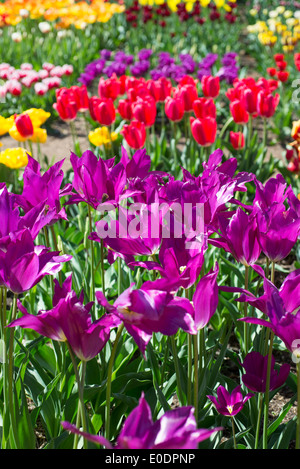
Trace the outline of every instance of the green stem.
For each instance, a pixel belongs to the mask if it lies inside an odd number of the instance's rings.
[[[95,297],[95,285],[94,266],[94,245],[92,240],[90,240],[91,261],[91,276],[90,295],[90,301],[94,301]],[[93,228],[92,227],[92,217],[91,208],[89,204],[88,207],[89,227],[90,233],[91,233]]]
[[[267,449],[267,437],[268,423],[269,403],[270,381],[271,370],[272,348],[273,348],[274,332],[272,331],[271,330],[270,339],[268,357],[267,370],[266,383],[266,387],[264,405],[264,418],[263,439],[263,449]]]
[[[74,370],[76,380],[78,388],[79,403],[78,407],[78,411],[76,421],[76,427],[79,428],[80,426],[80,422],[82,423],[83,431],[87,432],[88,428],[87,427],[87,423],[85,407],[84,402],[84,384],[85,378],[86,362],[82,360],[82,377],[80,378],[79,372],[74,353],[68,341],[67,344]],[[78,435],[75,435],[73,445],[73,449],[77,449],[78,445]],[[84,438],[84,446],[87,450],[87,443]]]
[[[160,386],[162,390],[163,388],[164,382],[165,370],[169,353],[170,343],[170,339],[171,338],[167,337],[167,342],[166,344],[164,358],[162,366],[161,377],[161,381]]]
[[[198,387],[199,383],[198,372],[199,357],[198,346],[198,339],[197,335],[193,336],[194,356],[194,397],[195,417],[197,423],[198,421]]]
[[[256,429],[255,444],[255,448],[253,449],[257,449],[258,447],[259,438],[261,419],[263,403],[263,394],[261,393],[259,393],[259,410]]]
[[[111,353],[111,355],[108,366],[108,370],[106,390],[106,413],[105,430],[106,438],[109,442],[110,440],[110,411],[111,389],[112,379],[113,367],[117,348],[120,337],[124,328],[124,323],[122,323],[118,328],[116,337]]]
[[[245,321],[244,324],[244,338],[245,344],[244,342],[245,350],[245,354],[247,355],[249,349],[248,338],[248,325]],[[248,290],[249,276],[249,266],[245,266],[245,288],[246,292]],[[248,304],[246,301],[244,304],[244,317],[247,317],[248,311]]]
[[[178,398],[179,398],[180,403],[182,406],[184,401],[183,399],[183,395],[181,387],[181,383],[179,366],[179,362],[178,358],[176,345],[175,338],[174,336],[171,336],[171,340],[172,352],[174,361],[175,371],[177,379]]]
[[[263,120],[263,147],[265,150],[267,143],[267,120],[265,117]]]
[[[11,425],[13,437],[17,448],[20,448],[19,440],[17,431],[15,411],[13,401],[13,376],[14,354],[14,333],[15,327],[11,327],[9,333],[8,358],[8,403],[11,421]],[[11,320],[11,322],[15,320],[17,315],[17,303],[18,295],[14,293],[13,302]]]
[[[223,139],[222,138],[227,129],[233,121],[233,117],[230,117],[226,122],[221,130],[219,135],[219,139]]]
[[[234,449],[237,449],[237,445],[235,433],[235,429],[234,420],[233,416],[231,416],[232,427],[232,431],[234,444]]]

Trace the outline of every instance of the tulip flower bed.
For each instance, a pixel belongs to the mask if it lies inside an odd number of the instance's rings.
[[[300,230],[300,136],[299,103],[290,84],[300,76],[297,50],[266,50],[253,33],[244,51],[259,51],[256,74],[251,74],[235,41],[244,26],[235,19],[248,17],[238,2],[217,1],[183,2],[107,2],[41,2],[21,1],[19,10],[8,0],[0,4],[3,48],[12,34],[21,34],[21,41],[11,40],[0,67],[1,90],[5,99],[0,110],[0,393],[0,445],[1,449],[90,449],[115,450],[163,450],[240,449],[300,449],[300,330],[299,326]],[[44,37],[41,50],[30,59],[31,29]],[[52,127],[67,129],[71,143],[64,147]],[[215,29],[215,36],[207,36],[200,48],[195,47],[199,27],[204,35]],[[158,35],[158,43],[151,48],[151,37]],[[59,79],[50,87],[51,78]]]

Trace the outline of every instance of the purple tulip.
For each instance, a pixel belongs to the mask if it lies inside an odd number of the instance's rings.
[[[110,315],[105,315],[93,323],[91,321],[90,311],[93,305],[93,301],[85,305],[83,303],[83,294],[78,298],[76,294],[71,288],[71,276],[69,276],[61,287],[56,281],[53,304],[53,309],[46,311],[40,311],[37,315],[29,314],[25,307],[18,301],[18,308],[22,312],[23,316],[10,323],[8,327],[13,327],[17,326],[34,330],[42,335],[57,341],[67,341],[76,355],[80,360],[87,361],[95,357],[103,348],[109,338],[111,329],[118,326],[119,322],[117,318]]]
[[[193,303],[195,311],[195,325],[198,330],[202,329],[208,324],[211,318],[217,310],[218,302],[218,293],[219,289],[216,281],[219,270],[219,267],[217,263],[215,270],[211,270],[208,274],[204,275],[197,284],[195,292],[193,296]]]
[[[159,332],[165,335],[170,336],[176,334],[179,328],[191,334],[196,334],[193,317],[194,313],[193,306],[187,298],[177,297],[166,291],[161,291],[152,289],[151,281],[139,289],[134,289],[132,285],[122,293],[111,306],[101,292],[96,292],[96,296],[99,302],[106,310],[119,318],[124,324],[128,332],[133,338],[144,356],[147,345],[151,338],[153,332]]]
[[[157,421],[153,423],[150,407],[142,393],[138,406],[129,414],[117,439],[116,446],[113,448],[111,444],[101,436],[93,435],[80,431],[73,425],[64,421],[62,425],[64,429],[110,449],[153,449],[158,450],[165,449],[170,450],[193,449],[197,449],[199,443],[207,439],[222,428],[218,427],[213,429],[197,429],[196,421],[194,415],[194,407],[183,407],[168,411]]]
[[[245,386],[252,391],[263,393],[266,391],[267,372],[268,360],[268,356],[263,356],[258,352],[252,351],[246,355],[242,365],[245,370],[245,372],[242,377],[242,380]],[[279,372],[274,369],[275,361],[274,357],[272,357],[271,365],[270,386],[270,391],[277,389],[282,386],[285,382],[289,374],[290,370],[290,364],[283,364],[281,367]]]
[[[77,194],[72,196],[67,203],[69,204],[76,203],[85,202],[95,209],[102,203],[108,201],[112,203],[117,203],[120,199],[126,183],[126,174],[124,166],[120,163],[114,166],[110,165],[115,161],[98,159],[92,151],[86,150],[80,158],[72,152],[70,158],[74,173],[73,187]]]
[[[27,213],[36,207],[45,205],[47,207],[47,211],[52,213],[51,223],[53,223],[59,219],[63,219],[67,220],[65,209],[61,207],[60,200],[62,197],[70,194],[72,187],[70,183],[61,189],[61,185],[63,181],[64,175],[63,171],[61,170],[64,160],[59,161],[52,166],[43,174],[41,174],[39,163],[28,155],[28,164],[25,169],[23,179],[24,183],[23,187],[23,191],[21,195],[15,195],[15,202]]]
[[[231,253],[236,260],[246,266],[253,265],[259,258],[261,251],[261,247],[259,243],[257,223],[255,216],[246,213],[239,207],[229,220],[225,215],[219,216],[219,220],[221,235],[219,238],[210,239],[209,242],[213,245],[222,248],[226,251]]]
[[[245,301],[257,308],[264,313],[269,320],[253,317],[241,318],[240,321],[257,324],[270,328],[285,344],[288,350],[292,352],[298,348],[300,335],[300,300],[299,291],[300,271],[299,269],[288,275],[279,290],[265,277],[261,267],[255,266],[255,270],[264,278],[264,294],[258,298],[248,292],[244,292],[238,301],[244,302]],[[231,291],[236,290],[232,287]]]
[[[270,261],[276,263],[286,258],[296,243],[300,230],[300,218],[292,208],[287,209],[283,203],[273,203],[269,208],[263,211],[257,211],[256,215],[258,230],[258,237],[261,248],[264,253]]]
[[[232,394],[225,388],[221,384],[217,389],[217,398],[212,395],[207,396],[209,400],[213,403],[219,413],[223,415],[233,417],[242,410],[247,400],[251,398],[255,394],[249,393],[244,397],[241,392],[241,385],[240,385],[233,389]]]
[[[5,286],[14,293],[19,294],[29,290],[42,280],[45,275],[54,275],[61,270],[63,262],[69,261],[72,257],[68,255],[59,256],[59,252],[52,252],[44,246],[35,246],[31,235],[29,229],[25,229],[16,235],[10,235],[11,240],[5,252],[0,251],[0,278]]]

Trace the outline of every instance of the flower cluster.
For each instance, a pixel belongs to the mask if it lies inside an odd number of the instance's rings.
[[[230,102],[230,111],[235,123],[240,124],[247,124],[250,118],[257,118],[258,116],[262,118],[269,118],[273,116],[279,103],[280,98],[279,93],[273,94],[278,86],[278,81],[274,80],[269,80],[262,77],[257,80],[251,77],[235,80],[233,88],[230,88],[226,91],[226,95]]]
[[[268,74],[272,77],[276,77],[279,81],[285,83],[288,79],[290,74],[288,70],[287,69],[287,62],[285,58],[284,54],[275,54],[274,57],[275,65],[277,66],[268,68],[267,69]],[[295,64],[296,62],[296,53],[295,55]]]
[[[33,87],[36,94],[39,95],[45,95],[50,90],[62,86],[62,77],[71,75],[73,72],[73,66],[68,64],[61,66],[55,66],[54,64],[44,63],[41,69],[37,71],[34,69],[32,64],[26,63],[21,64],[20,68],[16,68],[8,63],[0,63],[0,79],[5,82],[0,87],[0,97],[4,98],[8,94],[15,96],[20,96],[24,90]]]
[[[239,66],[237,62],[237,54],[233,52],[226,52],[224,56],[219,58],[218,54],[209,53],[198,63],[191,54],[179,54],[178,58],[174,57],[168,52],[160,52],[155,55],[151,49],[142,49],[134,56],[121,51],[113,52],[105,49],[100,52],[100,58],[87,65],[84,71],[77,80],[87,86],[91,85],[94,79],[100,76],[106,76],[110,78],[114,75],[121,77],[122,75],[129,74],[135,77],[148,77],[156,80],[161,77],[171,79],[177,82],[186,75],[197,77],[201,80],[203,75],[212,75],[214,71],[221,81],[225,80],[229,83],[232,83],[234,79],[238,77],[239,70]]]
[[[105,23],[111,19],[113,15],[124,11],[124,6],[117,3],[113,3],[103,0],[94,0],[90,4],[84,1],[80,1],[75,3],[71,0],[66,1],[40,0],[24,0],[16,2],[13,0],[6,0],[0,4],[0,19],[2,16],[2,20],[0,26],[12,25],[16,25],[22,21],[22,19],[27,18],[43,20],[47,22],[55,22],[55,27],[60,28],[68,28],[73,25],[79,29],[84,29],[88,24],[101,23]]]
[[[125,10],[126,20],[130,23],[132,27],[137,27],[141,21],[144,25],[150,21],[159,25],[164,28],[167,25],[166,18],[172,15],[172,13],[176,13],[181,22],[185,22],[191,20],[201,25],[205,23],[208,19],[211,21],[215,21],[221,19],[221,10],[225,9],[224,19],[229,23],[234,23],[238,17],[234,14],[234,10],[237,6],[236,1],[232,2],[227,2],[224,0],[218,0],[213,2],[205,0],[182,1],[178,0],[172,0],[152,2],[141,0],[134,0],[132,5]],[[202,9],[209,10],[209,14],[207,15],[207,11],[202,12]]]
[[[290,9],[286,9],[284,5],[280,5],[274,10],[263,9],[262,12],[264,18],[253,25],[248,25],[248,32],[257,35],[259,41],[264,45],[272,47],[280,40],[284,52],[292,52],[296,48],[300,38],[300,10],[294,11]],[[255,17],[258,13],[258,9],[254,9],[249,12]]]

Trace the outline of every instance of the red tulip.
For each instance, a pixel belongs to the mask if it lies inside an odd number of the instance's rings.
[[[164,102],[167,97],[170,96],[171,92],[172,86],[171,82],[166,78],[162,77],[157,80],[149,80],[147,83],[147,88],[152,97],[154,98],[156,102]]]
[[[25,113],[24,113],[17,116],[15,116],[14,121],[17,129],[20,135],[24,138],[28,138],[32,136],[34,132],[34,130],[32,122],[29,115]]]
[[[174,92],[173,97],[181,99],[183,102],[185,112],[189,112],[193,110],[193,105],[194,101],[198,98],[198,94],[196,86],[192,84],[185,84],[187,85],[179,86]]]
[[[89,109],[89,99],[87,89],[88,88],[84,85],[80,86],[73,86],[69,89],[74,93],[74,97],[76,101],[78,110],[80,113]]]
[[[185,111],[184,106],[182,99],[173,97],[167,97],[165,103],[165,112],[167,116],[170,120],[174,122],[178,122],[182,120]]]
[[[113,100],[109,98],[100,98],[92,101],[93,105],[93,107],[92,111],[96,121],[105,126],[109,126],[115,121],[116,117],[116,113],[114,105]]]
[[[132,103],[132,112],[135,119],[143,123],[147,127],[151,127],[155,122],[157,110],[156,109],[156,103],[154,99],[149,95],[144,98],[138,97],[136,101]]]
[[[217,129],[217,123],[215,119],[211,117],[207,117],[202,119],[196,119],[190,116],[190,121],[192,134],[197,143],[203,146],[210,146],[215,142]]]
[[[277,77],[280,82],[286,82],[288,80],[289,76],[289,72],[285,71],[278,71],[277,73]]]
[[[254,87],[252,88],[248,87],[242,91],[242,100],[244,105],[247,112],[252,115],[257,113],[257,100],[258,88]]]
[[[230,111],[234,120],[235,123],[240,124],[245,124],[247,123],[249,119],[249,115],[244,106],[242,102],[238,100],[237,100],[230,102]]]
[[[257,104],[257,108],[258,114],[262,117],[269,118],[273,116],[275,112],[279,102],[280,98],[279,93],[274,96],[272,94],[262,90],[258,93]]]
[[[53,104],[53,108],[57,111],[61,119],[67,122],[74,120],[76,118],[78,110],[76,99],[74,94],[75,93],[64,87],[56,90],[56,103]]]
[[[274,55],[274,59],[276,63],[279,62],[283,61],[285,57],[284,56],[284,55],[279,53]]]
[[[120,95],[121,91],[121,84],[119,80],[115,74],[113,74],[111,78],[106,79],[103,77],[100,78],[98,86],[98,94],[100,98],[109,98],[113,100],[113,101]]]
[[[201,81],[202,87],[203,92],[206,97],[209,97],[214,98],[218,96],[220,91],[220,82],[219,77],[207,76],[203,76]]]
[[[118,108],[117,109],[122,118],[126,120],[130,120],[133,118],[132,109],[132,102],[128,99],[120,99],[118,104]]]
[[[123,136],[130,147],[137,150],[143,147],[145,143],[146,137],[146,130],[145,125],[141,122],[133,120],[129,125],[124,125],[122,131],[120,132]]]
[[[271,68],[267,68],[267,73],[272,77],[276,76],[277,72],[277,69],[273,67],[269,67]]]
[[[241,132],[232,132],[231,130],[230,135],[230,142],[234,149],[241,149],[245,147],[245,138],[243,133]]]
[[[216,118],[216,106],[213,99],[211,98],[205,98],[201,97],[201,98],[196,99],[193,104],[193,109],[195,114],[197,118],[211,117]]]

